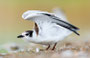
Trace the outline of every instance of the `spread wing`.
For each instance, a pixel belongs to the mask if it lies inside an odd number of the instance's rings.
[[[78,35],[80,34],[78,32],[77,34],[77,30],[79,30],[80,29],[75,26],[65,21],[61,20],[62,18],[57,17],[55,14],[41,11],[36,11],[38,10],[34,11],[36,10],[31,10],[26,12],[21,16],[26,20],[31,20],[35,22],[39,25],[40,25],[40,23],[47,22],[54,23],[67,29],[73,32]],[[41,26],[39,26],[39,27],[40,27]]]
[[[60,8],[53,8],[52,11],[57,17],[62,18],[61,20],[68,22],[66,15],[62,9]]]

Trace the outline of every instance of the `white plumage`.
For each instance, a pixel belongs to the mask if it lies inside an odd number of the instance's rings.
[[[38,26],[39,32],[37,36],[34,28],[33,30],[34,32],[33,31],[33,36],[31,37],[26,37],[28,36],[23,37],[26,38],[24,39],[30,42],[42,44],[46,45],[50,45],[58,42],[62,40],[73,32],[77,34],[78,35],[80,35],[76,32],[78,29],[78,28],[71,24],[65,21],[67,21],[67,20],[63,13],[63,12],[60,11],[60,16],[59,18],[59,14],[51,13],[45,11],[33,10],[29,10],[25,12],[24,12],[22,16],[23,19],[27,20],[31,20],[35,22]],[[25,33],[22,33],[23,36],[26,32],[23,32]]]

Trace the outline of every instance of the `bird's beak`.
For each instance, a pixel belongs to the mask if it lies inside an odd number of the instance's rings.
[[[19,36],[16,37],[18,38],[23,38],[24,36],[23,35],[19,35]]]

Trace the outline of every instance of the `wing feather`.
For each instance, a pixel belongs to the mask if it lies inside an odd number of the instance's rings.
[[[81,35],[75,31],[79,30],[80,29],[75,26],[65,21],[61,20],[59,20],[61,19],[53,15],[45,13],[42,13],[45,15],[49,17],[50,17],[55,20],[54,23],[56,23],[56,24],[68,29],[78,35]]]
[[[42,11],[36,11],[38,10],[34,11],[36,10],[32,11],[31,10],[26,12],[22,15],[22,19],[23,18],[26,20],[31,20],[37,23],[39,28],[41,27],[39,26],[43,25],[39,23],[43,23],[45,22],[52,23],[56,23],[56,24],[65,28],[73,32],[78,35],[80,34],[78,32],[77,34],[77,30],[79,30],[80,29],[75,26],[65,21],[61,20],[62,19],[56,16],[55,15],[55,14]]]

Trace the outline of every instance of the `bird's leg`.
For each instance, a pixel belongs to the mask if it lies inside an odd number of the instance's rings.
[[[47,51],[50,47],[50,44],[46,49]]]
[[[54,50],[57,44],[58,43],[55,43],[52,49],[53,50]]]

